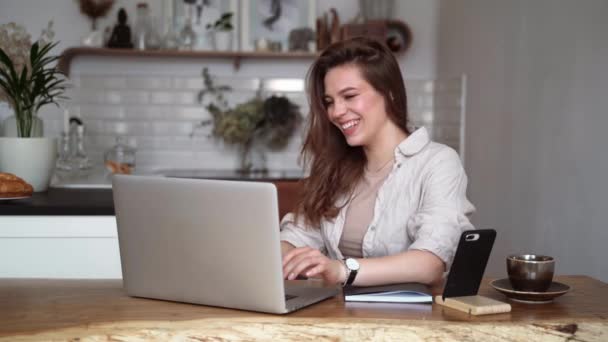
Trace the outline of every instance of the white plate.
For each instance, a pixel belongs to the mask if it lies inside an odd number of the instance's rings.
[[[31,195],[27,196],[23,196],[13,197],[0,197],[0,201],[5,200],[15,200],[26,199],[31,197]]]

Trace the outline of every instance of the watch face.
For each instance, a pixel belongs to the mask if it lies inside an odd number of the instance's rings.
[[[355,259],[350,258],[346,259],[345,263],[348,269],[353,270],[359,270],[359,264],[356,259]]]

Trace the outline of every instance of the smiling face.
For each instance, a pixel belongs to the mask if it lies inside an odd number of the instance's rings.
[[[353,64],[345,64],[330,69],[324,77],[324,102],[327,112],[329,121],[335,125],[343,134],[349,146],[358,146],[369,147],[382,136],[382,132],[388,129],[392,123],[386,111],[385,100],[381,93],[375,90],[362,76],[357,66]]]

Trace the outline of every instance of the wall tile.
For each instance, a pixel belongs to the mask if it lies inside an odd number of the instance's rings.
[[[174,94],[173,92],[161,91],[157,91],[155,92],[151,92],[150,95],[149,103],[153,105],[160,105],[173,104],[174,102]]]
[[[70,89],[72,114],[83,118],[86,128],[87,149],[100,163],[104,151],[114,145],[116,135],[128,135],[132,145],[137,147],[138,168],[153,170],[172,168],[209,169],[234,168],[238,166],[238,152],[235,146],[226,145],[211,135],[213,125],[200,125],[202,121],[212,119],[205,106],[216,99],[210,95],[205,96],[202,103],[198,103],[198,94],[204,87],[199,65],[188,66],[193,70],[180,72],[153,72],[154,68],[146,64],[144,69],[133,63],[132,68],[119,75],[89,74],[84,70],[72,76],[74,88]],[[426,126],[436,140],[457,148],[460,140],[461,82],[459,78],[443,80],[405,80],[408,93],[408,107],[411,122],[417,126]],[[302,78],[290,78],[288,74],[275,73],[275,79],[263,79],[257,76],[261,70],[249,70],[246,66],[236,74],[229,68],[215,68],[214,81],[216,85],[228,85],[234,89],[225,94],[228,104],[232,107],[254,98],[260,88],[263,96],[286,96],[300,107],[301,114],[308,115],[308,103]],[[303,138],[304,124],[283,150],[267,152],[268,167],[278,170],[299,169],[297,162]],[[62,114],[49,112],[45,117],[45,132],[60,132],[62,128]]]
[[[183,90],[181,89],[190,90],[200,90],[204,88],[204,83],[202,77],[194,78],[188,78],[184,77],[180,78],[181,77],[177,77],[173,79],[173,87],[174,89]]]
[[[106,104],[100,105],[85,105],[79,106],[79,110],[75,113],[81,117],[85,123],[90,119],[109,120],[122,120],[126,118],[126,108],[122,106],[118,106]]]
[[[130,89],[171,89],[173,82],[170,77],[128,77],[126,80],[126,87]]]
[[[117,91],[112,90],[106,92],[106,103],[111,104],[142,104],[140,105],[148,104],[150,94],[145,91],[131,91],[133,90],[125,91]]]
[[[86,89],[122,89],[127,88],[127,77],[112,77],[90,76],[83,76],[79,78],[78,87]]]

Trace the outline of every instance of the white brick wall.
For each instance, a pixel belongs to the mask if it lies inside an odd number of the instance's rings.
[[[261,85],[271,85],[274,78],[287,78],[295,80],[287,85],[290,91],[280,91],[300,106],[303,115],[307,114],[308,107],[303,88],[303,78],[309,66],[304,62],[284,61],[261,62],[244,60],[240,70],[235,71],[231,61],[214,61],[204,64],[200,61],[179,59],[171,60],[117,60],[112,58],[84,57],[72,63],[71,78],[74,88],[70,90],[70,109],[72,114],[81,117],[86,127],[86,144],[88,152],[96,163],[102,164],[103,152],[112,146],[117,135],[127,135],[131,144],[137,147],[137,168],[148,169],[191,168],[196,169],[232,169],[237,167],[238,156],[234,147],[225,145],[210,136],[211,125],[194,129],[203,120],[209,119],[210,115],[197,100],[197,94],[203,87],[201,72],[205,65],[216,78],[216,84],[229,84],[234,90],[226,95],[231,105],[250,99]],[[426,126],[430,131],[434,140],[450,145],[462,154],[464,150],[461,144],[463,118],[461,114],[463,106],[463,81],[459,78],[443,80],[406,80],[411,125],[416,126]],[[274,170],[288,170],[299,169],[297,162],[302,132],[298,132],[284,151],[267,153],[268,167]],[[58,109],[48,106],[41,111],[41,116],[45,121],[45,136],[58,136],[62,129],[62,115]]]

